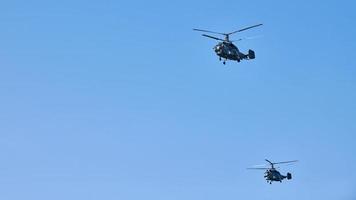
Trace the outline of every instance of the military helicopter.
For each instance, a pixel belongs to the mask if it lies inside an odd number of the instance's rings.
[[[270,167],[258,167],[246,168],[249,169],[266,170],[265,174],[264,172],[264,178],[268,181],[266,182],[272,184],[273,181],[277,181],[282,182],[283,179],[287,178],[288,180],[292,179],[292,177],[291,173],[287,173],[287,175],[285,176],[280,173],[274,166],[274,165],[278,164],[282,164],[298,162],[296,161],[298,160],[280,162],[272,162],[267,159],[264,159],[272,166]]]
[[[247,54],[245,54],[241,53],[237,47],[232,43],[235,41],[232,41],[229,38],[230,35],[247,30],[253,28],[263,25],[264,24],[258,24],[228,33],[223,33],[206,30],[198,29],[192,29],[195,31],[205,32],[210,33],[224,35],[226,39],[221,39],[210,35],[204,34],[202,34],[202,36],[221,41],[213,48],[215,52],[219,57],[220,62],[223,58],[224,59],[223,64],[225,65],[227,60],[235,60],[239,62],[244,59],[255,59],[255,53],[254,51],[250,49]],[[237,39],[239,40],[234,40],[239,41],[243,39]]]

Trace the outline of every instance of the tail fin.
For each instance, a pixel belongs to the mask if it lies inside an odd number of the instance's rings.
[[[249,59],[255,59],[255,52],[254,51],[250,49],[248,52],[248,55],[247,55]]]
[[[292,177],[291,173],[287,173],[287,178],[288,180],[292,179]]]

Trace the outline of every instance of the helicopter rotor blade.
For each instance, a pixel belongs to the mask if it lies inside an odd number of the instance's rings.
[[[282,164],[291,163],[298,162],[298,160],[291,160],[293,161],[288,161],[280,162],[272,163],[275,164]]]
[[[204,32],[217,34],[226,35],[226,33],[223,33],[206,30],[200,29],[194,29],[192,30],[197,31]]]
[[[240,32],[253,28],[263,25],[264,24],[258,24],[256,25],[250,26],[239,30],[228,33],[227,35],[230,35],[235,33]]]
[[[251,167],[253,168],[248,168],[246,169],[253,170],[267,170],[271,168],[264,168],[260,167],[262,168],[255,167]]]
[[[217,40],[221,41],[225,41],[225,40],[215,37],[209,35],[203,34],[201,35],[205,37],[206,37]]]
[[[264,36],[262,35],[257,35],[253,36],[245,37],[238,39],[241,40],[251,40],[261,38]]]
[[[237,42],[243,40],[250,40],[257,39],[263,37],[262,35],[256,35],[258,36],[253,36],[240,38],[235,40],[229,40],[232,42]]]
[[[251,167],[255,168],[268,167],[270,167],[266,164],[256,164],[258,165],[254,165]]]
[[[273,163],[267,159],[264,160],[266,161],[272,165],[275,164]]]
[[[238,42],[244,39],[240,38],[236,40],[228,40],[231,42]]]

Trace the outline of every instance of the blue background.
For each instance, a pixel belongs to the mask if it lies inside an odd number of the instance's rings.
[[[9,200],[70,199],[175,200],[260,199],[269,200],[296,199],[356,200],[356,156],[355,123],[356,111],[355,12],[356,4],[352,1],[204,1],[115,1],[111,0],[95,1],[2,0],[0,7],[0,199]],[[263,35],[260,39],[239,41],[238,46],[244,53],[250,48],[256,51],[256,60],[221,64],[211,48],[217,43],[193,31],[192,27],[227,32],[263,22],[263,26],[232,36],[236,38]],[[277,161],[299,159],[298,164],[282,166],[281,173],[292,172],[294,180],[268,185],[263,178],[263,171],[248,171],[246,167],[263,163],[265,158]]]

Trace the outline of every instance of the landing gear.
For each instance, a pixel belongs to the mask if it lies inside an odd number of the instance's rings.
[[[224,59],[223,63],[225,66],[226,63],[226,59]],[[219,57],[219,61],[222,61],[222,59],[223,58]]]

